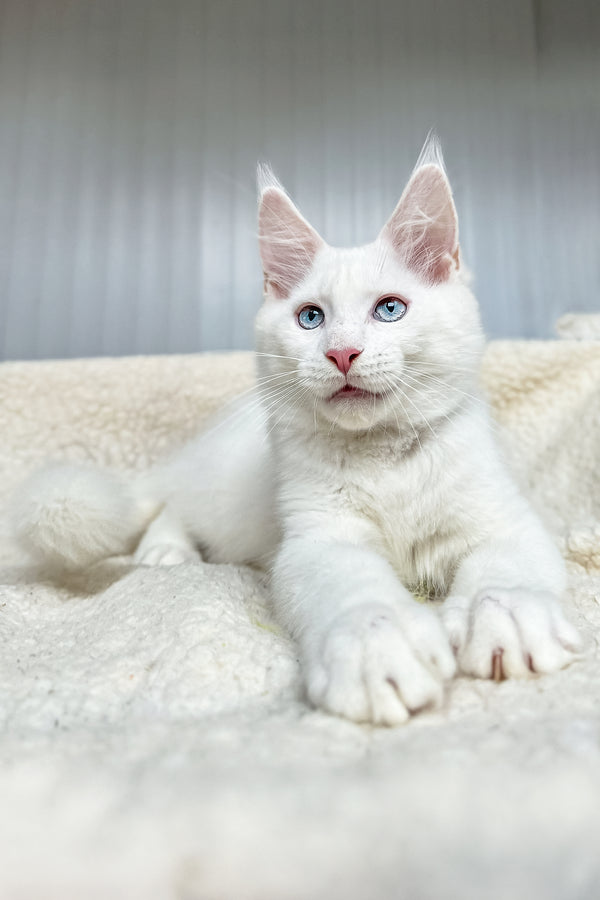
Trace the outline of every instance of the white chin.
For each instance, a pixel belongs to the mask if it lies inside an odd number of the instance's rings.
[[[365,430],[377,424],[380,420],[382,411],[380,407],[380,402],[366,399],[359,400],[351,398],[346,399],[341,398],[334,401],[324,401],[321,408],[325,416],[331,423],[344,430],[353,431]]]

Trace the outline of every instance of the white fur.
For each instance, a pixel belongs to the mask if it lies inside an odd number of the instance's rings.
[[[460,263],[455,209],[440,157],[432,147],[422,158],[391,220],[373,244],[349,251],[328,247],[300,215],[277,183],[263,173],[260,233],[266,295],[256,323],[259,377],[256,394],[230,417],[221,419],[174,459],[140,479],[135,492],[160,512],[137,549],[139,562],[171,564],[194,559],[197,547],[208,561],[262,564],[271,569],[273,602],[279,618],[299,642],[309,699],[316,705],[352,719],[392,725],[405,721],[413,710],[441,701],[443,683],[455,672],[455,655],[462,672],[490,678],[497,653],[507,677],[550,671],[569,663],[579,639],[557,603],[566,583],[562,558],[506,471],[477,382],[483,340],[477,306]],[[373,318],[374,303],[387,294],[401,296],[409,305],[405,317],[391,324]],[[94,505],[94,535],[104,520],[115,522],[105,544],[116,551],[125,529],[86,497],[74,518],[84,519]],[[300,328],[296,314],[306,304],[317,304],[325,314],[323,325],[311,331]],[[361,351],[345,377],[325,354],[350,347]],[[411,594],[424,589],[447,600],[440,620],[434,606],[415,603]],[[330,397],[347,383],[371,393],[366,398]],[[66,536],[62,551],[69,561],[83,558]],[[37,500],[38,522],[50,514]],[[30,543],[44,544],[40,528]],[[63,519],[55,516],[53,527],[58,534]],[[419,253],[414,254],[416,221]],[[32,522],[21,533],[36,532]]]
[[[114,473],[85,466],[56,464],[33,474],[19,490],[13,503],[12,518],[16,537],[35,560],[49,570],[80,570],[106,557],[131,552],[157,509],[149,498],[138,496],[130,481]]]

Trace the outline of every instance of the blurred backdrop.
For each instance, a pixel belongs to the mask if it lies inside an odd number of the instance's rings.
[[[153,0],[0,0],[0,356],[8,359],[174,352],[251,347],[253,317],[260,301],[261,279],[256,243],[254,170],[257,160],[269,160],[303,211],[331,244],[346,245],[372,240],[393,208],[430,127],[441,137],[459,212],[464,257],[472,269],[489,336],[547,337],[562,311],[600,309],[600,5],[597,0]]]

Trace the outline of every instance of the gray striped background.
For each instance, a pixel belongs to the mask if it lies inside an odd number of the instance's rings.
[[[305,213],[331,243],[349,244],[371,240],[394,205],[429,127],[435,126],[442,139],[460,214],[464,256],[474,272],[487,330],[493,336],[547,336],[561,311],[600,309],[600,4],[593,0],[211,0],[0,0],[0,354],[4,359],[164,352],[249,347],[261,283],[255,236],[254,169],[257,159],[268,159]]]

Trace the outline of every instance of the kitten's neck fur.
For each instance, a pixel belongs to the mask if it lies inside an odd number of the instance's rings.
[[[465,421],[482,412],[474,396],[461,398],[447,406],[443,412],[424,423],[414,423],[406,419],[395,425],[381,424],[359,431],[350,431],[335,427],[322,417],[312,418],[306,414],[294,415],[293,411],[281,412],[271,417],[268,427],[269,436],[280,467],[287,472],[283,477],[289,477],[287,470],[297,464],[299,457],[311,460],[314,464],[342,472],[377,464],[382,474],[388,469],[400,469],[403,461],[419,455],[425,458],[445,443]]]

